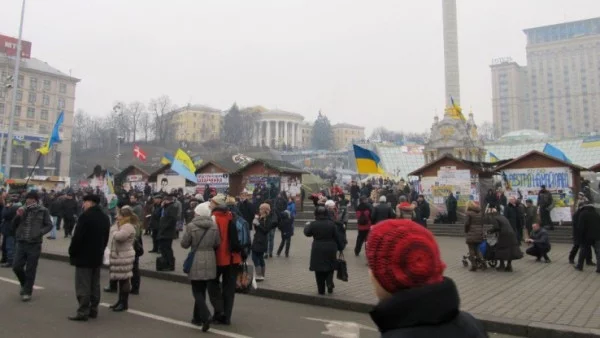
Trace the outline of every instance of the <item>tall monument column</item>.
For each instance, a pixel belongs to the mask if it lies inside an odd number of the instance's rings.
[[[451,106],[451,98],[452,96],[456,104],[460,104],[460,89],[459,66],[458,40],[457,19],[457,9],[456,0],[442,0],[443,6],[443,21],[444,43],[445,82],[445,92],[446,96],[445,100],[447,108]]]

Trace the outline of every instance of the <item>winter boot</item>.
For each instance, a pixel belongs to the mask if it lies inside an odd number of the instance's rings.
[[[121,302],[115,307],[113,309],[114,312],[122,312],[128,310],[128,304],[129,292],[125,292],[121,291],[119,295],[119,297],[121,300]]]

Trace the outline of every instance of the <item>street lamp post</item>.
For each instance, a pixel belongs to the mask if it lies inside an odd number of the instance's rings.
[[[12,159],[12,150],[13,130],[13,126],[16,107],[17,94],[17,90],[19,82],[19,76],[21,53],[21,47],[23,26],[25,9],[26,0],[22,0],[22,5],[21,16],[19,30],[17,46],[15,68],[13,76],[13,81],[12,102],[11,113],[9,119],[9,123],[8,130],[6,158],[5,173],[5,177],[10,178],[11,165]]]

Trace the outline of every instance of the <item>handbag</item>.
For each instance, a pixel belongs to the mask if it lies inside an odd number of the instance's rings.
[[[338,257],[336,262],[337,270],[336,278],[339,280],[346,282],[348,281],[348,275],[347,264],[345,260],[344,254],[340,252],[340,254]]]
[[[236,281],[236,292],[239,293],[249,293],[249,292],[257,289],[257,285],[255,273],[253,268],[251,269],[247,264],[245,260],[241,266],[241,271],[238,273]]]
[[[191,249],[186,258],[183,264],[183,272],[187,274],[190,272],[194,261],[195,254],[198,248],[209,229],[207,228],[202,235],[197,245]]]
[[[135,254],[138,258],[139,257],[143,256],[144,252],[143,243],[141,237],[136,237],[134,240],[133,246],[134,248]]]

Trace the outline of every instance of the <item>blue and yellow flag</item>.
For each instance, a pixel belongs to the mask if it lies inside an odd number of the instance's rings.
[[[545,154],[566,162],[571,163],[570,159],[565,155],[563,151],[562,151],[558,148],[548,143],[547,142],[543,150],[544,155]]]
[[[61,141],[59,131],[60,126],[63,124],[64,120],[64,110],[63,112],[62,110],[57,119],[50,135],[45,145],[40,148],[36,150],[43,156],[47,155],[50,151],[54,143],[62,142]]]
[[[592,136],[585,138],[582,142],[581,147],[584,148],[600,147],[600,136]]]
[[[197,177],[194,172],[190,171],[188,167],[182,162],[179,160],[175,159],[171,165],[171,170],[175,171],[178,174],[184,177],[188,180],[197,183]]]
[[[106,179],[108,188],[108,192],[109,194],[113,194],[115,193],[114,186],[113,178],[110,174],[108,170],[106,172]]]
[[[193,161],[190,157],[185,151],[180,148],[176,151],[175,156],[175,160],[177,160],[181,162],[191,173],[195,173],[196,169],[196,168]]]
[[[161,159],[161,164],[166,165],[166,164],[170,164],[174,161],[174,157],[171,155],[167,153],[164,153],[163,157]]]
[[[449,108],[450,114],[450,116],[454,119],[458,119],[464,121],[466,121],[466,119],[463,114],[462,112],[462,108],[456,103],[454,102],[453,97],[450,97],[452,107]]]
[[[490,159],[490,163],[494,163],[499,161],[499,159],[494,153],[490,152],[489,153]]]
[[[383,169],[381,165],[381,161],[378,155],[374,152],[356,145],[353,145],[355,158],[356,158],[357,172],[360,174],[378,174],[385,175],[385,171]]]

